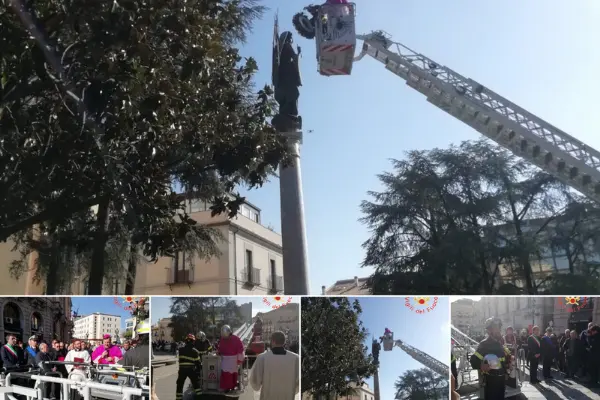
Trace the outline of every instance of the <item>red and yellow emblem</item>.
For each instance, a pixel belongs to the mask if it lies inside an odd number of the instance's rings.
[[[419,305],[420,306],[427,306],[430,300],[430,297],[414,297],[413,299],[415,303]]]
[[[580,305],[579,303],[581,299],[581,297],[577,296],[567,296],[566,298],[565,296],[566,305],[574,305],[578,306]]]

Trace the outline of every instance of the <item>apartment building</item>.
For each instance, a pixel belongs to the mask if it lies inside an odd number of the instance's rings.
[[[171,343],[174,339],[172,335],[173,329],[169,326],[171,322],[171,318],[161,318],[157,323],[152,326],[152,342],[156,342],[160,340],[165,341]]]
[[[600,298],[586,298],[585,305],[574,312],[566,306],[564,297],[518,296],[520,297],[485,297],[478,301],[473,301],[473,316],[469,324],[465,317],[465,322],[469,327],[469,331],[461,330],[473,337],[485,335],[485,320],[492,317],[501,318],[504,329],[510,325],[517,330],[527,329],[531,326],[536,325],[543,329],[551,327],[560,332],[566,329],[575,329],[579,332],[587,327],[588,320],[600,321]],[[454,305],[458,303],[458,309],[463,308],[462,299],[451,303],[452,322],[456,327]]]
[[[283,293],[283,275],[281,235],[261,225],[260,209],[249,203],[244,203],[237,217],[231,218],[223,214],[211,217],[210,204],[196,200],[186,202],[187,211],[193,219],[220,232],[225,239],[218,244],[221,255],[208,260],[200,258],[196,255],[182,253],[176,254],[174,258],[161,257],[156,263],[146,263],[138,268],[135,284],[136,292],[152,295],[262,295]]]
[[[476,302],[471,299],[464,298],[456,301],[452,303],[451,310],[451,321],[454,326],[465,334],[470,335],[473,327],[474,319],[476,313],[475,306]]]
[[[375,395],[373,390],[369,386],[366,382],[360,386],[352,382],[350,385],[353,389],[353,393],[347,395],[341,396],[336,396],[332,395],[328,400],[375,400]],[[317,400],[317,398],[309,393],[303,393],[301,398],[304,400]],[[321,397],[324,399],[326,397]]]
[[[530,261],[532,270],[532,277],[537,284],[541,283],[549,276],[555,274],[563,274],[570,273],[569,259],[565,250],[548,245],[539,259],[532,257]],[[540,238],[550,241],[549,235],[552,230],[556,228],[556,222],[552,221],[548,222],[546,218],[540,219],[532,219],[524,220],[521,229],[524,233],[533,232]],[[499,274],[494,286],[499,287],[505,283],[509,283],[521,288],[526,286],[521,272],[514,273],[512,268],[507,265],[500,265],[498,270]],[[590,240],[586,247],[586,251],[578,253],[578,257],[581,261],[596,262],[600,261],[600,244]],[[514,235],[514,227],[509,224],[494,227],[507,236]],[[575,267],[575,273],[579,273]]]
[[[356,276],[352,279],[338,280],[332,285],[328,288],[322,286],[321,294],[333,296],[334,295],[370,295],[370,290],[367,284],[369,279],[370,278],[360,278]]]
[[[75,319],[73,333],[75,338],[86,340],[102,341],[104,335],[110,335],[115,339],[117,338],[121,329],[121,317],[116,315],[100,313],[94,313],[89,315],[79,317]]]
[[[299,341],[299,322],[300,308],[298,303],[290,303],[265,313],[260,313],[256,316],[261,318],[263,322],[263,336],[266,337],[275,331],[282,331],[286,333],[289,342]]]
[[[0,315],[2,323],[0,326],[0,337],[5,338],[8,333],[16,335],[19,340],[27,341],[30,336],[35,335],[41,339],[49,341],[56,338],[66,342],[70,340],[70,333],[72,328],[72,324],[70,320],[71,310],[71,299],[66,297],[48,298],[22,297],[18,298],[2,297],[0,300]]]
[[[247,303],[239,304],[239,309],[242,320],[242,322],[250,323],[252,321],[253,311],[253,307],[251,302]]]
[[[220,232],[224,239],[218,245],[221,255],[207,260],[190,254],[178,253],[174,258],[162,257],[156,263],[144,262],[137,266],[135,285],[135,292],[151,295],[262,295],[283,293],[283,267],[281,235],[262,225],[260,209],[248,202],[243,204],[237,217],[231,219],[224,214],[211,217],[210,204],[196,200],[186,200],[184,207],[193,219]],[[34,279],[36,254],[32,253],[28,258],[30,272],[25,274],[18,279],[12,277],[9,270],[11,263],[19,258],[20,254],[13,251],[14,242],[0,243],[0,266],[4,267],[3,275],[7,278],[0,281],[0,293],[8,295],[41,295],[45,293],[45,281],[38,282]],[[123,269],[105,277],[102,295],[123,295],[126,283],[127,265],[123,265]],[[88,280],[85,271],[76,271],[68,295],[87,295]]]

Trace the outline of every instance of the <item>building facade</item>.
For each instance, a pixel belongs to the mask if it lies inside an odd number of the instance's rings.
[[[55,339],[67,342],[71,341],[71,334],[73,326],[70,320],[71,310],[71,299],[67,297],[58,298],[52,298],[18,297],[12,298],[3,296],[0,300],[0,309],[2,321],[2,325],[0,325],[0,333],[3,343],[7,334],[12,334],[16,335],[18,339],[26,342],[29,337],[34,335],[43,340],[49,342]]]
[[[171,318],[163,318],[158,321],[152,328],[152,338],[153,342],[163,341],[171,343],[174,340],[172,334],[173,329],[169,326],[171,322]]]
[[[197,201],[187,202],[187,210],[193,219],[220,232],[224,239],[217,245],[221,255],[208,260],[202,259],[195,255],[178,253],[174,258],[161,258],[155,263],[148,263],[138,267],[135,284],[136,292],[151,295],[167,294],[172,295],[260,295],[283,293],[283,275],[281,235],[260,224],[260,210],[248,203],[244,204],[237,217],[231,219],[223,214],[211,217],[210,204]]]
[[[253,314],[253,307],[251,302],[247,303],[241,304],[239,306],[239,310],[242,320],[242,322],[247,323],[251,323]]]
[[[562,297],[555,297],[519,296],[517,297],[484,297],[477,301],[473,301],[473,316],[469,324],[467,317],[457,319],[463,326],[468,324],[470,334],[461,328],[463,332],[476,339],[485,335],[485,322],[488,318],[495,317],[501,319],[503,324],[503,329],[509,326],[520,332],[523,328],[528,330],[533,326],[538,326],[543,330],[548,327],[552,327],[558,334],[567,329],[575,329],[579,332],[587,328],[587,324],[590,320],[600,323],[600,298],[588,298],[579,302],[584,306],[573,312],[572,307],[566,305],[566,299]],[[459,313],[458,309],[463,309],[465,298],[451,303],[452,324],[458,328],[455,322],[455,313]],[[455,312],[455,303],[459,303]]]
[[[370,295],[370,289],[367,284],[369,278],[360,278],[356,276],[352,279],[338,280],[332,285],[328,288],[322,285],[322,295],[328,295],[332,296],[339,295]]]
[[[294,342],[299,340],[299,323],[300,307],[298,303],[290,303],[265,313],[260,313],[256,316],[261,318],[263,322],[263,336],[267,337],[273,332],[278,331],[282,331],[286,334],[288,342]]]
[[[231,219],[225,214],[211,216],[210,205],[205,202],[196,200],[187,200],[184,207],[191,217],[200,223],[217,230],[224,239],[217,244],[221,255],[207,260],[191,254],[179,253],[173,258],[165,257],[159,258],[157,262],[144,262],[137,266],[135,285],[135,292],[150,295],[262,295],[283,293],[283,267],[281,235],[269,228],[261,225],[260,209],[249,203],[243,203],[237,217]],[[0,293],[8,295],[43,295],[45,291],[45,281],[37,282],[35,278],[35,268],[36,252],[28,255],[29,271],[16,279],[11,276],[9,268],[12,262],[20,258],[20,253],[12,251],[14,243],[0,243],[0,265],[5,266],[3,275],[6,279],[0,280]],[[127,265],[123,265],[122,270],[117,270],[104,277],[103,295],[123,295],[125,290],[127,271]],[[87,295],[88,278],[85,271],[71,271],[74,275],[67,295]]]
[[[353,383],[350,383],[354,393],[352,394],[341,396],[335,396],[333,395],[326,400],[375,400],[374,392],[367,383],[363,383],[361,387]],[[317,398],[309,393],[302,393],[302,400],[317,400]],[[322,399],[326,399],[323,396]]]
[[[473,324],[476,312],[475,307],[476,302],[471,299],[464,298],[456,301],[452,303],[451,312],[451,320],[453,325],[462,332],[468,335],[472,334],[471,332],[474,327]]]
[[[84,340],[101,341],[105,335],[110,335],[116,339],[119,335],[121,324],[121,316],[101,313],[94,313],[89,315],[78,317],[74,322],[74,337]]]

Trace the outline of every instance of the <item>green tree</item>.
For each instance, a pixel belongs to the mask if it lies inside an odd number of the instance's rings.
[[[192,297],[188,298],[178,297],[171,298],[171,322],[169,326],[174,329],[172,336],[177,340],[182,340],[188,334],[196,334],[203,330],[207,335],[211,336],[219,333],[216,331],[222,324],[228,324],[234,329],[241,326],[241,314],[240,309],[236,302],[230,298],[224,297]]]
[[[443,377],[436,374],[427,368],[420,368],[422,369],[410,370],[403,373],[395,383],[396,394],[395,399],[398,400],[440,400],[448,398],[448,386],[447,377]]]
[[[254,59],[242,59],[236,46],[254,21],[265,10],[252,0],[215,0],[196,2],[165,0],[149,3],[126,1],[112,3],[50,0],[40,3],[1,2],[0,11],[0,181],[0,240],[14,238],[24,253],[39,246],[47,249],[66,248],[89,260],[89,294],[101,294],[108,261],[107,243],[116,237],[125,237],[130,245],[125,254],[141,253],[154,262],[158,256],[171,256],[180,248],[191,248],[203,257],[218,256],[216,231],[193,221],[181,208],[182,197],[173,191],[174,182],[190,195],[211,201],[214,212],[235,215],[243,198],[230,195],[238,185],[260,186],[288,155],[286,142],[267,122],[274,110],[271,90],[268,86],[252,94],[252,78],[258,67]],[[54,261],[40,261],[49,272],[56,268]],[[35,243],[44,240],[57,239],[59,244]],[[128,276],[136,274],[130,263]],[[48,259],[60,259],[64,255],[52,255]]]
[[[565,226],[570,217],[567,213],[568,208],[593,207],[574,194],[554,178],[529,165],[507,151],[492,145],[486,139],[444,149],[409,152],[405,160],[393,161],[395,172],[379,175],[384,191],[369,193],[373,200],[362,202],[363,222],[371,229],[371,236],[364,244],[366,251],[363,266],[376,267],[370,282],[372,292],[376,294],[408,293],[487,294],[534,294],[545,291],[551,283],[562,279],[553,274],[549,277],[537,272],[547,256],[555,229],[560,222]],[[578,241],[590,239],[590,233],[583,234],[584,225],[588,231],[594,231],[599,221],[597,213],[589,212],[596,219],[576,226]],[[574,246],[575,235],[566,244],[564,237],[560,245]],[[588,251],[588,260],[598,252],[598,248]]]
[[[365,344],[368,334],[360,319],[362,310],[358,300],[351,301],[347,298],[331,297],[327,298],[315,297],[304,297],[302,301],[302,322],[301,326],[302,366],[301,371],[303,384],[302,391],[317,396],[346,395],[352,393],[352,383],[359,384],[374,373],[376,368]]]

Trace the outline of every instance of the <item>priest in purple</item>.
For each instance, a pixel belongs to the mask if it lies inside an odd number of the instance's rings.
[[[121,350],[117,346],[113,346],[111,342],[111,336],[107,334],[103,336],[103,345],[95,349],[92,355],[92,361],[97,364],[115,364],[123,357]]]

